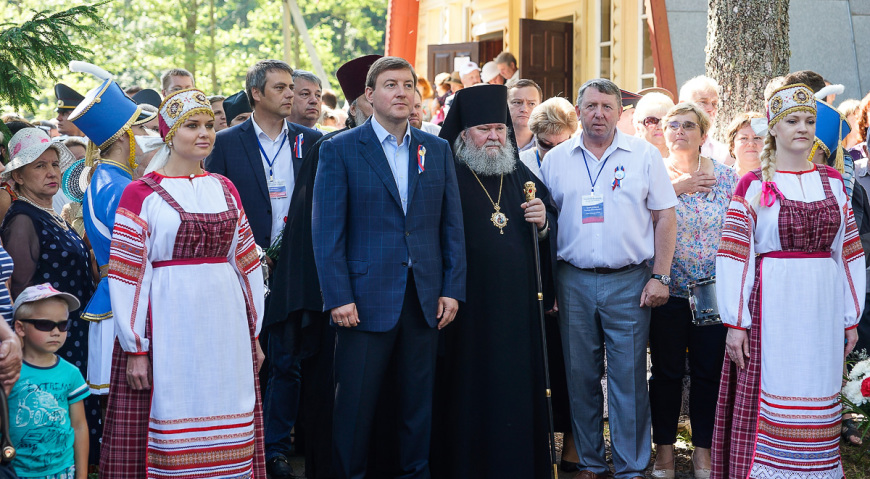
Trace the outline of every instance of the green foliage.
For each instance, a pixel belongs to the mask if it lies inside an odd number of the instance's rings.
[[[35,97],[40,91],[37,78],[44,75],[56,81],[55,69],[65,68],[69,61],[82,59],[90,50],[76,46],[70,36],[77,35],[86,39],[92,37],[105,26],[99,15],[100,8],[111,0],[107,0],[100,3],[76,7],[52,14],[47,10],[38,11],[32,10],[32,18],[18,25],[14,23],[7,23],[0,25],[4,29],[0,31],[0,102],[7,103],[14,109],[26,108],[32,112],[37,108]]]
[[[230,95],[243,89],[246,69],[258,60],[269,58],[285,59],[295,68],[312,71],[312,65],[301,39],[291,25],[291,52],[285,57],[282,24],[282,0],[214,0],[215,48],[211,49],[210,0],[114,0],[100,7],[99,17],[109,26],[95,39],[67,31],[72,42],[92,50],[80,49],[85,59],[111,72],[122,87],[137,86],[161,91],[160,78],[163,71],[173,67],[191,68],[192,59],[197,86],[210,94]],[[334,90],[341,94],[333,74],[341,64],[360,55],[383,52],[387,6],[387,0],[297,0],[308,27],[310,36]],[[83,94],[98,84],[91,76],[70,73],[64,64],[38,77],[39,93],[30,93],[38,102],[37,118],[52,118],[55,105],[52,72],[62,81]],[[7,19],[21,18],[19,2],[0,0],[0,15]],[[49,11],[61,11],[69,5],[68,0],[41,0],[39,5]],[[193,58],[185,51],[192,41],[195,46]],[[83,24],[96,27],[98,19],[89,18]],[[13,78],[5,71],[0,70],[1,78]],[[195,22],[190,21],[190,12],[195,12]],[[1,97],[0,103],[10,103]]]

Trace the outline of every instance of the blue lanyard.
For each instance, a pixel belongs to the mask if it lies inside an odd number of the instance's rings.
[[[273,166],[276,161],[279,154],[284,144],[286,139],[288,138],[285,131],[283,139],[280,143],[278,150],[275,154],[273,158],[270,160],[257,136],[257,140],[258,146],[269,167],[269,173],[270,179],[274,179],[273,170]]]
[[[594,195],[594,189],[597,182],[607,162],[612,154],[607,156],[603,161],[600,168],[598,173],[596,176],[594,182],[592,179],[591,173],[589,168],[587,159],[586,152],[582,147],[581,152],[583,153],[584,161],[591,185],[592,192]]]
[[[541,168],[541,161],[539,152],[536,147],[535,152],[537,164],[539,169]]]

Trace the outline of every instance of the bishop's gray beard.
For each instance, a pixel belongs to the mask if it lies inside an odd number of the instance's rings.
[[[368,119],[368,117],[358,108],[356,108],[354,112],[354,120],[357,126],[364,124]]]
[[[505,145],[498,144],[500,147],[494,155],[487,151],[486,146],[494,143],[489,142],[480,147],[475,146],[472,142],[467,142],[460,135],[456,140],[454,145],[455,149],[455,156],[459,162],[468,166],[471,170],[479,175],[488,176],[497,176],[511,173],[516,169],[517,157],[517,150],[508,139]]]

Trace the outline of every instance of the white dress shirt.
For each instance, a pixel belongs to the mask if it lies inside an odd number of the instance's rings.
[[[421,130],[434,135],[437,136],[440,134],[441,126],[425,121],[421,124]]]
[[[408,179],[409,165],[410,123],[406,124],[406,130],[401,145],[399,145],[395,136],[391,134],[382,126],[377,121],[374,115],[371,118],[371,123],[377,137],[382,147],[391,169],[394,178],[396,182],[402,203],[402,207],[405,214],[407,213],[408,201]]]
[[[264,166],[267,188],[270,180],[270,170],[269,161],[274,159],[271,169],[275,179],[283,181],[286,188],[286,198],[271,198],[272,212],[272,219],[270,243],[274,241],[283,230],[285,225],[285,219],[288,213],[295,182],[295,177],[293,165],[293,143],[296,138],[288,138],[288,126],[285,120],[281,132],[275,140],[271,139],[256,122],[254,114],[251,118],[257,139],[268,157],[264,157],[263,152],[258,150]]]
[[[541,173],[540,166],[538,162],[538,154],[537,147],[533,149],[520,152],[519,157],[520,161],[526,165],[538,179],[541,179]]]
[[[521,153],[528,150],[535,149],[537,146],[537,141],[536,136],[533,135],[531,140],[525,145],[522,147],[518,148],[518,152]]]
[[[616,268],[642,263],[654,257],[654,230],[651,212],[675,207],[678,202],[660,153],[653,145],[640,138],[633,137],[616,130],[614,139],[601,158],[596,157],[583,145],[583,133],[558,145],[548,153],[541,167],[541,176],[559,210],[557,248],[557,258],[566,261],[579,268],[607,267]],[[582,198],[590,193],[595,180],[595,194],[603,197],[604,222],[582,223]],[[617,167],[621,167],[624,177],[617,188],[613,186]]]

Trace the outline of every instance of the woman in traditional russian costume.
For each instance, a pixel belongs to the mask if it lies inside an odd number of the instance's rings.
[[[152,160],[145,175],[125,188],[116,214],[109,267],[110,295],[117,333],[100,476],[116,479],[152,477],[219,478],[265,478],[262,419],[257,375],[259,352],[256,345],[264,302],[263,278],[253,238],[236,189],[227,179],[201,170],[201,161],[211,152],[214,142],[214,116],[206,96],[197,89],[176,91],[164,99],[159,112],[160,128],[165,144]]]
[[[815,138],[816,106],[812,91],[804,84],[782,86],[770,99],[766,120],[752,122],[757,131],[767,128],[760,169],[746,174],[739,182],[727,214],[716,262],[718,304],[722,320],[729,328],[714,433],[712,478],[737,478],[840,479],[844,476],[839,451],[841,408],[839,399],[844,358],[857,342],[855,328],[864,306],[865,268],[863,252],[842,177],[835,169],[808,161]],[[808,290],[808,281],[823,288]]]

